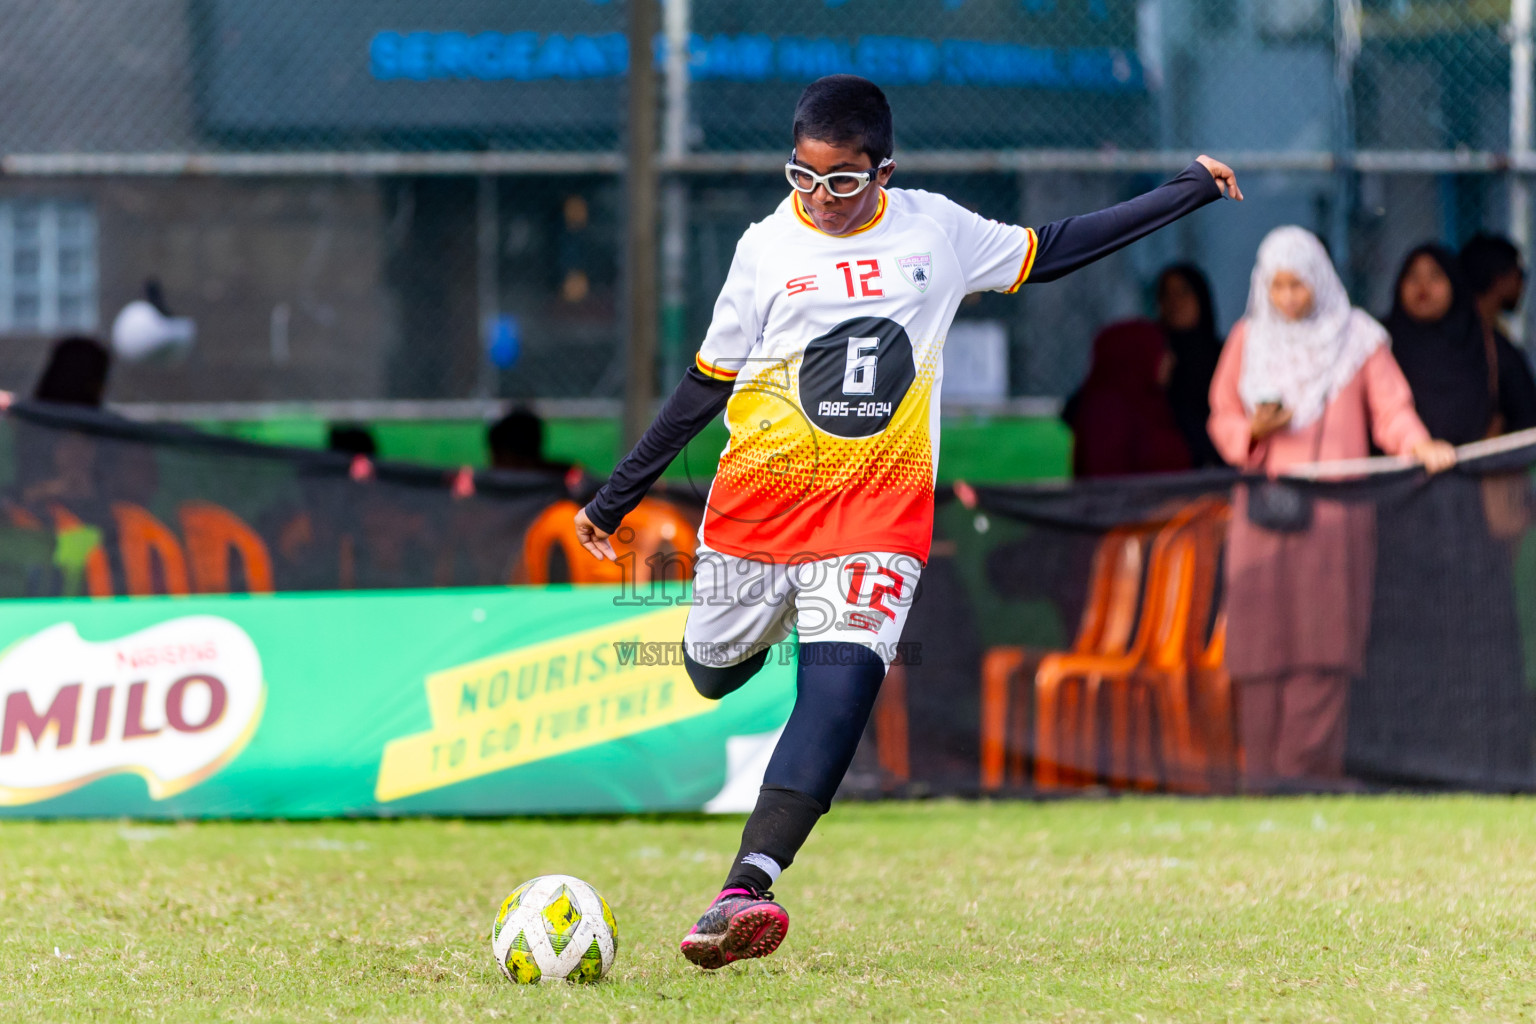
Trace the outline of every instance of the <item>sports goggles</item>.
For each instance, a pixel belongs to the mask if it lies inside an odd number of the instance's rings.
[[[877,167],[863,171],[842,171],[821,175],[796,163],[793,151],[790,159],[785,165],[786,178],[793,188],[802,193],[809,194],[814,192],[818,186],[824,186],[831,195],[841,198],[846,198],[858,195],[874,181],[879,172],[888,166],[894,166],[892,158],[885,158]]]

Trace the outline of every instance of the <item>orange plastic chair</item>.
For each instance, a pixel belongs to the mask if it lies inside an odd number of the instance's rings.
[[[1231,510],[1225,502],[1214,502],[1201,511],[1182,532],[1181,550],[1191,558],[1192,585],[1187,592],[1187,606],[1170,618],[1170,632],[1164,644],[1156,646],[1132,683],[1146,689],[1146,708],[1156,715],[1161,768],[1156,778],[1170,789],[1203,792],[1235,786],[1235,727],[1230,679],[1224,668],[1226,625],[1224,615],[1214,614],[1221,557]]]
[[[271,593],[274,589],[274,576],[270,555],[263,540],[240,517],[219,505],[202,501],[188,501],[179,510],[189,567],[194,588],[198,593],[228,593],[230,589],[230,552],[236,554],[241,560],[249,593]]]
[[[1236,793],[1241,775],[1241,752],[1237,738],[1236,707],[1231,677],[1225,666],[1226,616],[1223,610],[1216,619],[1209,642],[1196,658],[1192,667],[1191,682],[1197,709],[1197,735],[1203,744],[1207,785],[1212,792]]]
[[[1192,507],[1188,518],[1169,527],[1157,576],[1162,593],[1149,596],[1159,610],[1146,660],[1124,679],[1107,680],[1110,783],[1128,788],[1207,792],[1216,784],[1213,744],[1223,744],[1222,733],[1231,736],[1230,686],[1222,687],[1225,623],[1219,620],[1208,641],[1205,627],[1211,618],[1222,549],[1230,510],[1225,501],[1205,500]],[[1210,702],[1220,705],[1225,694],[1226,710],[1206,707]],[[1215,692],[1207,694],[1204,684],[1214,686]],[[1219,728],[1223,716],[1229,725]]]
[[[1016,785],[1025,778],[1024,751],[1014,719],[1019,705],[1027,705],[1026,695],[1019,693],[1022,681],[1027,679],[1028,653],[1023,646],[1007,645],[989,648],[983,656],[981,686],[980,781],[982,790],[998,790],[1006,782]]]
[[[983,659],[981,689],[980,777],[983,790],[996,790],[1005,783],[1022,785],[1029,778],[1029,745],[1034,707],[1032,684],[1042,656],[1018,645],[989,648]],[[1148,543],[1156,529],[1153,525],[1139,524],[1110,530],[1097,545],[1090,571],[1089,593],[1072,651],[1081,654],[1121,654],[1131,642],[1135,627]]]
[[[1116,787],[1141,789],[1190,788],[1189,767],[1195,759],[1187,671],[1196,601],[1199,562],[1198,525],[1193,519],[1170,525],[1158,555],[1160,560],[1147,593],[1150,615],[1148,642],[1143,662],[1124,675],[1104,679],[1107,697],[1109,782]]]
[[[157,593],[153,569],[156,560],[161,567],[164,592],[173,595],[186,595],[191,591],[185,558],[179,541],[175,534],[147,509],[134,503],[116,502],[112,508],[118,531],[118,544],[123,566],[127,593],[136,596]]]
[[[551,581],[551,562],[557,550],[563,557],[573,584],[626,584],[638,586],[637,579],[653,583],[690,580],[696,548],[695,525],[675,505],[648,497],[628,515],[612,540],[619,561],[597,560],[581,546],[575,535],[574,517],[580,506],[569,500],[558,501],[545,508],[524,535],[522,567],[515,582],[544,585]]]
[[[1230,521],[1230,507],[1223,503],[1191,526],[1197,542],[1196,579],[1184,664],[1162,666],[1165,684],[1184,689],[1191,721],[1186,735],[1190,744],[1179,752],[1174,774],[1182,789],[1227,792],[1235,791],[1238,776],[1235,708],[1231,679],[1225,668],[1226,620],[1224,611],[1216,607],[1221,555]]]
[[[877,758],[883,778],[890,789],[910,782],[910,754],[905,665],[898,663],[890,667],[881,686],[872,715]]]
[[[1196,579],[1184,664],[1168,676],[1172,683],[1185,688],[1191,719],[1188,735],[1191,745],[1180,753],[1180,768],[1183,786],[1192,790],[1230,792],[1236,785],[1236,729],[1230,677],[1225,668],[1226,619],[1224,611],[1216,607],[1221,558],[1230,519],[1230,507],[1223,502],[1193,525],[1197,544]]]
[[[1156,741],[1180,759],[1191,745],[1187,737],[1189,718],[1187,699],[1158,672],[1168,665],[1183,665],[1189,640],[1199,550],[1190,526],[1225,506],[1215,499],[1203,499],[1178,510],[1154,538],[1135,636],[1122,653],[1057,653],[1044,658],[1036,675],[1036,784],[1043,790],[1082,784],[1098,778],[1101,755],[1107,755],[1110,782],[1154,787],[1158,781],[1136,770],[1137,762],[1157,763]],[[1108,697],[1108,736],[1099,729],[1101,703]],[[1155,723],[1160,737],[1150,731]]]

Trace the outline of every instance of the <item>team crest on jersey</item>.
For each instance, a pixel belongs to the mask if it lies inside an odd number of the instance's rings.
[[[920,292],[925,292],[931,281],[932,267],[931,253],[916,253],[897,258],[897,263],[901,274],[908,282]]]

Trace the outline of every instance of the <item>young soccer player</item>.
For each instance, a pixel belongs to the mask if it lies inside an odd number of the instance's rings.
[[[719,700],[744,685],[764,665],[770,646],[798,632],[797,701],[765,771],[764,782],[725,886],[682,943],[683,955],[705,969],[774,952],[788,930],[788,916],[769,891],[828,807],[849,766],[898,642],[931,541],[943,342],[963,297],[977,291],[1015,292],[1024,283],[1056,280],[1225,195],[1242,199],[1232,169],[1204,155],[1164,186],[1126,203],[1035,229],[990,221],[937,194],[885,188],[894,172],[892,113],[880,88],[857,76],[835,75],[811,83],[796,106],[787,176],[793,190],[769,217],[749,227],[740,241],[697,359],[641,440],[575,522],[582,544],[599,559],[615,557],[609,538],[672,459],[709,421],[725,412],[730,435],[713,483],[701,530],[693,602],[683,635],[685,667],[701,695]]]

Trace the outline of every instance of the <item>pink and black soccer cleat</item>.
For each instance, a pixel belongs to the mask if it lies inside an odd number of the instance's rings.
[[[776,950],[787,934],[789,923],[787,912],[774,900],[771,892],[758,893],[747,889],[735,888],[722,891],[681,943],[681,952],[692,963],[709,971],[737,960],[767,956]]]

